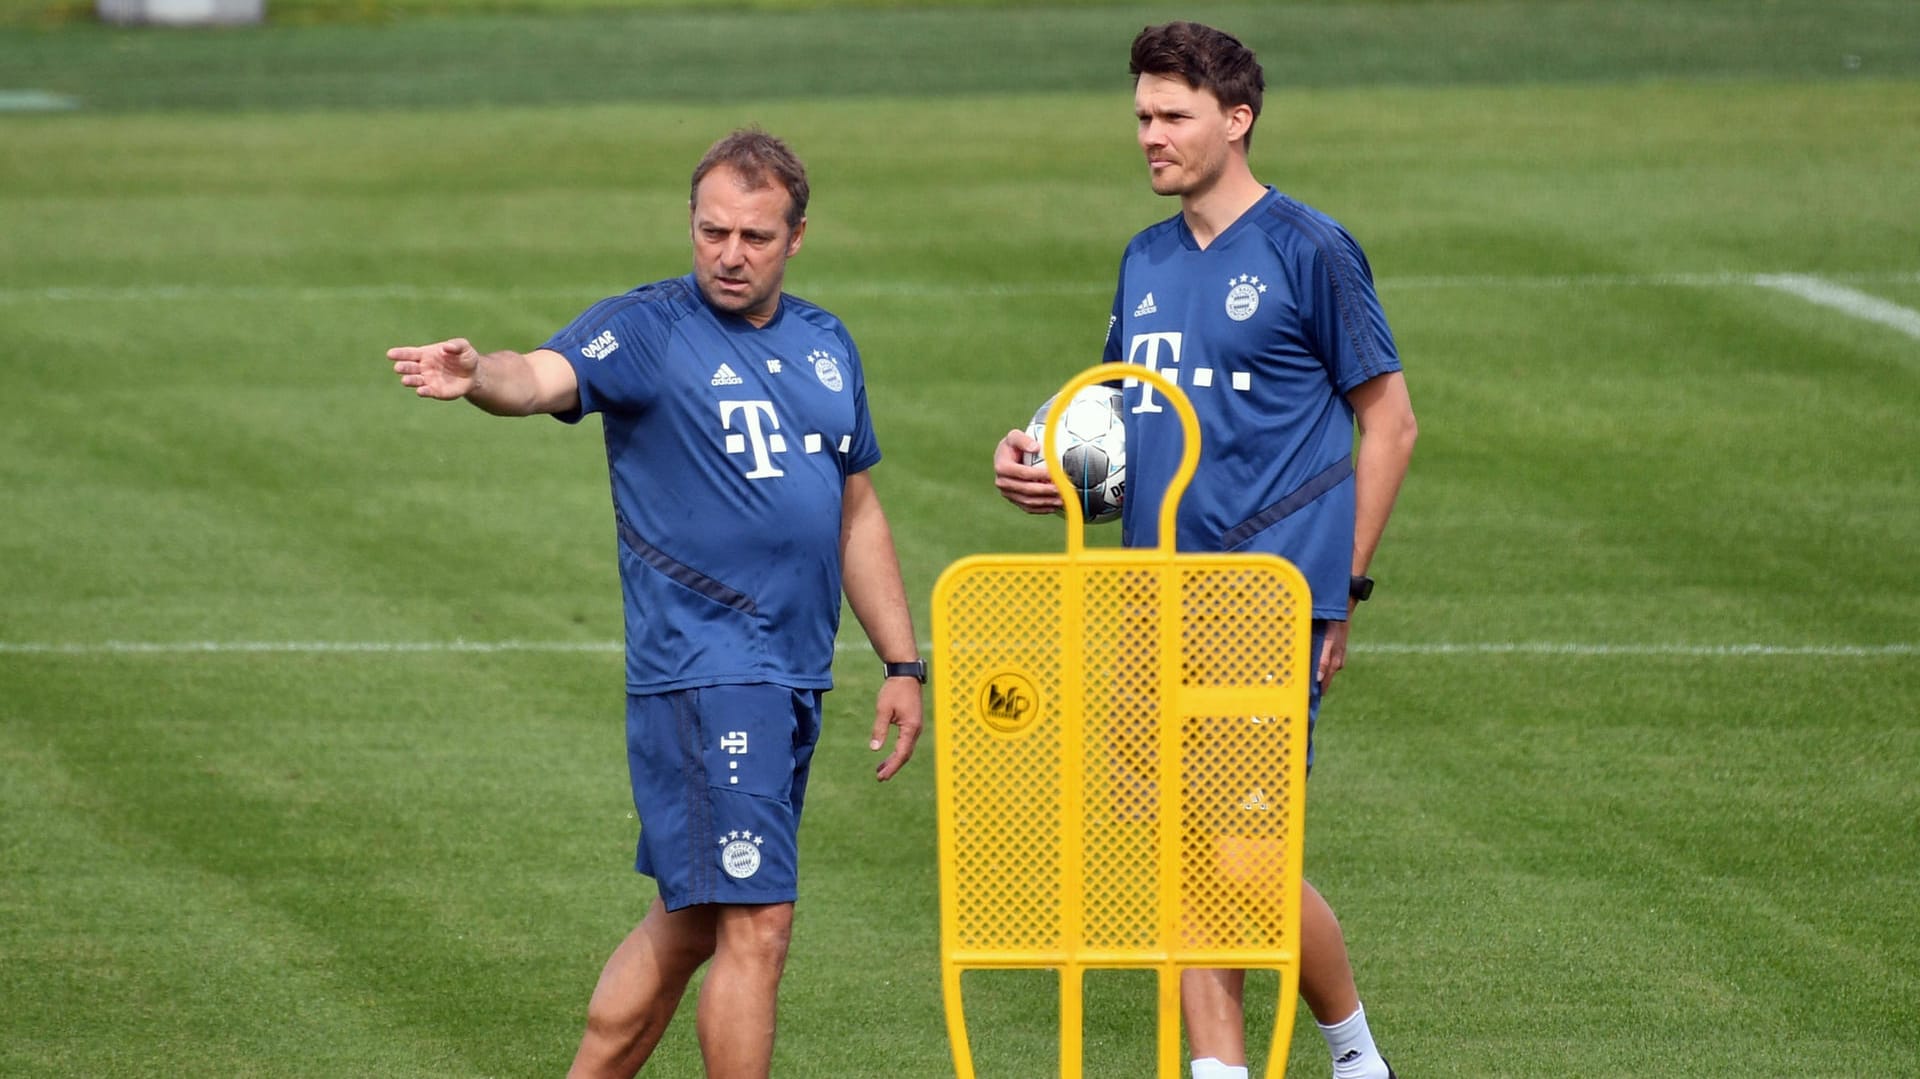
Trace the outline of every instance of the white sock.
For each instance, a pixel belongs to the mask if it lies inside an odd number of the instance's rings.
[[[1191,1062],[1191,1079],[1248,1079],[1248,1068],[1243,1065],[1237,1066],[1227,1065],[1215,1058],[1199,1058]]]
[[[1387,1079],[1389,1071],[1373,1040],[1365,1018],[1364,1007],[1359,1007],[1350,1017],[1330,1026],[1316,1023],[1325,1039],[1333,1059],[1333,1071],[1335,1079]]]

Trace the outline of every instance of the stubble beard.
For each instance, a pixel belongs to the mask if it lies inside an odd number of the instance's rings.
[[[750,281],[748,291],[739,295],[720,291],[718,274],[699,275],[699,284],[704,298],[711,307],[724,313],[746,318],[771,315],[779,289],[779,278],[763,285]]]
[[[1219,169],[1211,172],[1195,167],[1196,163],[1190,160],[1183,159],[1171,164],[1168,169],[1159,171],[1150,170],[1150,185],[1157,195],[1168,197],[1188,197],[1204,192],[1218,179]]]

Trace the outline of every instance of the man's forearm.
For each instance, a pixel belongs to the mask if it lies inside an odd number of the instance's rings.
[[[509,350],[482,354],[466,399],[473,405],[493,415],[508,416],[526,416],[538,412],[538,383],[532,366],[525,355]]]
[[[1356,521],[1352,571],[1357,574],[1365,573],[1380,542],[1410,463],[1414,437],[1411,428],[1403,432],[1370,432],[1361,437],[1355,468]]]
[[[1409,465],[1418,432],[1417,424],[1403,376],[1396,371],[1366,382],[1348,394],[1355,409],[1360,435],[1355,462],[1356,514],[1352,572],[1364,575],[1381,539]]]
[[[890,530],[883,515],[874,512],[850,522],[843,547],[843,585],[849,604],[878,655],[884,660],[898,662],[918,657],[920,651]]]

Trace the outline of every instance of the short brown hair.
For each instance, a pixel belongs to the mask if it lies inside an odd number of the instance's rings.
[[[1256,120],[1261,110],[1264,87],[1263,71],[1253,52],[1231,35],[1197,22],[1179,21],[1144,28],[1133,40],[1129,72],[1136,80],[1143,74],[1164,77],[1178,77],[1195,89],[1208,91],[1228,108],[1247,104]],[[1251,124],[1244,140],[1250,147],[1252,132]]]
[[[732,169],[749,189],[758,189],[777,182],[789,192],[791,205],[786,217],[789,228],[796,228],[805,217],[810,193],[805,167],[785,142],[757,128],[737,130],[713,144],[697,165],[692,175],[689,205],[697,202],[698,187],[706,175],[718,166]]]

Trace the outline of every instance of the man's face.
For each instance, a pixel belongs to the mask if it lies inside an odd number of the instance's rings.
[[[710,171],[699,183],[690,216],[694,271],[700,290],[714,308],[744,317],[756,325],[764,325],[777,310],[786,261],[799,250],[805,229],[804,218],[796,228],[786,224],[791,198],[785,187],[774,182],[752,190],[742,186],[737,171],[723,165]]]
[[[1205,192],[1221,177],[1227,165],[1233,115],[1211,92],[1190,87],[1182,78],[1143,74],[1137,79],[1135,99],[1139,143],[1149,163],[1151,187],[1157,194],[1186,196]]]

